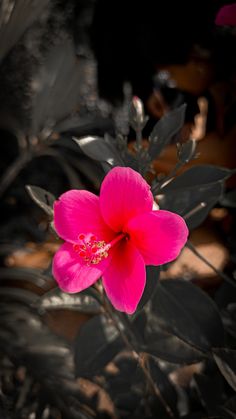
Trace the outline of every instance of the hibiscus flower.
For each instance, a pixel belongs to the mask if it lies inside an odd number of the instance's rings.
[[[130,168],[120,167],[115,167],[106,175],[101,186],[100,197],[86,190],[71,190],[63,194],[54,204],[54,222],[57,233],[65,242],[56,253],[53,260],[53,274],[60,288],[64,291],[70,293],[79,292],[89,287],[102,277],[103,286],[108,298],[116,309],[131,314],[135,311],[143,293],[146,281],[146,272],[145,265],[161,265],[176,259],[187,240],[188,230],[182,217],[172,212],[161,210],[153,211],[153,198],[150,187],[140,174]]]

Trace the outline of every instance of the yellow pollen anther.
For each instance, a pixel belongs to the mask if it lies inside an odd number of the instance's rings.
[[[119,242],[124,239],[126,240],[130,239],[126,233],[121,233],[116,236],[110,243],[107,243],[103,240],[98,240],[96,236],[90,233],[86,234],[80,233],[78,236],[78,243],[73,245],[74,251],[85,261],[88,266],[100,263],[102,260],[106,259],[109,255],[109,250],[113,247]]]
[[[100,263],[102,260],[108,257],[108,251],[110,247],[110,244],[108,244],[104,241],[99,241],[95,235],[87,234],[86,235],[81,233],[78,237],[79,241],[79,243],[74,245],[73,247],[75,252],[87,263],[87,265]]]

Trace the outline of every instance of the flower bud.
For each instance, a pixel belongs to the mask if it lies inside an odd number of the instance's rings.
[[[145,115],[144,110],[143,102],[136,96],[134,96],[131,103],[129,113],[129,120],[130,124],[135,131],[140,130],[142,130],[145,125],[147,121],[147,119]]]

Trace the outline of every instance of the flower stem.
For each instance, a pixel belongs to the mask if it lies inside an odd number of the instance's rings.
[[[170,418],[174,418],[175,417],[170,407],[166,402],[157,386],[155,384],[151,376],[146,363],[147,359],[147,355],[139,353],[134,344],[129,341],[126,335],[120,325],[109,303],[106,299],[100,287],[95,285],[96,289],[102,294],[104,304],[103,305],[104,310],[108,315],[114,326],[120,334],[120,335],[128,349],[129,349],[133,357],[137,362],[139,366],[142,370],[150,389],[151,389],[156,396],[164,407]],[[122,316],[119,316],[120,321],[123,322]],[[131,340],[135,341],[135,338]]]
[[[32,154],[30,151],[26,150],[21,153],[12,164],[8,167],[0,180],[0,196],[2,196],[21,171],[25,166],[28,162],[30,162],[32,158]]]
[[[138,153],[142,148],[142,129],[138,128],[140,129],[136,129],[136,141]]]
[[[176,165],[167,176],[163,177],[165,178],[159,182],[158,183],[158,184],[153,187],[152,190],[153,195],[157,195],[161,190],[164,184],[169,180],[175,176],[178,171],[184,164],[185,163],[179,162]]]

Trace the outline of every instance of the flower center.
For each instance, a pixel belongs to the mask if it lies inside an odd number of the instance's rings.
[[[87,265],[100,263],[103,259],[107,258],[109,254],[108,253],[109,249],[111,248],[126,236],[123,232],[117,236],[109,243],[107,243],[103,240],[98,240],[96,236],[90,233],[88,234],[84,234],[80,233],[78,237],[79,242],[73,245],[74,251],[85,261]]]

